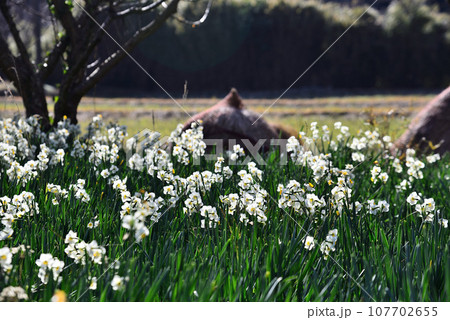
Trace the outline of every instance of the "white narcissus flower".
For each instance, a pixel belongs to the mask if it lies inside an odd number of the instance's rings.
[[[231,167],[225,166],[222,170],[222,172],[225,178],[228,179],[232,177],[233,173],[233,171],[229,168]]]
[[[59,162],[63,163],[64,159],[65,153],[63,149],[58,149],[56,153],[56,157]]]
[[[65,243],[72,244],[73,244],[77,243],[79,239],[76,232],[73,232],[71,229],[68,234],[67,234],[65,239]]]
[[[163,187],[163,193],[167,195],[174,196],[176,196],[176,193],[173,185],[171,185]]]
[[[132,215],[125,215],[122,220],[122,227],[126,229],[134,229],[136,224],[140,221],[134,216]]]
[[[432,213],[429,214],[428,213],[424,219],[424,222],[429,223],[433,222],[434,216],[434,214],[430,214]]]
[[[363,162],[365,161],[365,157],[364,154],[358,152],[354,152],[353,154],[352,152],[352,160],[356,162]]]
[[[97,228],[99,224],[99,220],[93,220],[95,221],[90,221],[87,226],[87,228],[91,229],[96,228]]]
[[[5,266],[11,264],[12,259],[12,255],[11,251],[8,247],[4,247],[0,249],[0,266]]]
[[[448,221],[449,220],[445,219],[442,218],[438,220],[438,223],[444,228],[448,228]]]
[[[46,269],[42,268],[40,268],[38,272],[38,276],[42,283],[47,284],[49,279],[49,274]]]
[[[386,183],[389,177],[387,173],[386,172],[384,172],[382,173],[377,177],[384,183]]]
[[[50,268],[52,269],[53,273],[53,279],[57,279],[59,275],[62,271],[64,267],[65,263],[56,258],[55,257],[51,263]]]
[[[436,162],[436,161],[440,160],[440,156],[439,154],[435,154],[433,155],[427,156],[426,158],[427,162],[431,164],[432,163]]]
[[[245,154],[244,149],[238,144],[237,144],[233,146],[233,152],[241,156],[244,156]]]
[[[92,290],[96,290],[97,288],[97,279],[96,277],[92,277],[90,280],[90,284],[89,289]]]
[[[415,192],[412,192],[408,197],[406,201],[411,205],[416,205],[417,203],[420,199],[419,195]]]
[[[324,260],[327,260],[329,253],[330,255],[331,250],[330,243],[329,243],[325,241],[321,243],[320,250],[324,255]]]
[[[411,188],[411,183],[407,180],[402,180],[401,184],[400,182],[399,188],[403,190],[407,190],[410,186]]]
[[[135,236],[136,241],[138,242],[140,241],[149,235],[149,231],[147,227],[146,228],[143,224],[138,228],[136,229]]]
[[[252,203],[246,207],[246,210],[249,215],[252,216],[256,215],[256,213],[258,209],[258,205],[256,203]]]
[[[425,208],[424,204],[416,204],[415,208],[416,212],[417,212],[423,215],[424,214],[426,213],[426,206]]]
[[[37,264],[40,268],[45,270],[46,269],[50,267],[52,262],[53,262],[53,256],[50,254],[46,254],[42,253],[40,256],[40,257],[36,262],[36,266]]]
[[[220,219],[218,215],[217,214],[217,210],[215,207],[209,206],[203,206],[200,210],[200,215],[204,217],[209,218],[210,222],[208,224],[210,228],[215,227],[217,223]],[[205,222],[203,219],[201,222],[201,227],[204,228],[205,228]]]
[[[103,247],[98,245],[97,241],[93,240],[92,242],[87,245],[86,246],[86,250],[88,254],[91,258],[94,263],[98,264],[102,264],[102,259],[106,252],[106,249]]]
[[[70,258],[75,259],[75,256],[76,258],[78,252],[77,249],[76,249],[74,244],[70,244],[65,248],[64,252],[65,250],[65,252]]]
[[[338,230],[336,229],[334,229],[329,231],[327,236],[326,237],[326,241],[332,244],[333,244],[333,248],[337,240]]]
[[[358,213],[362,210],[363,206],[360,202],[357,201],[354,203],[355,207],[355,212]]]
[[[113,189],[117,189],[121,191],[127,191],[126,183],[127,179],[127,176],[124,180],[116,179],[113,183]]]
[[[85,184],[85,180],[83,179],[78,179],[77,182],[77,186],[80,188],[84,188]]]
[[[100,175],[104,178],[105,178],[109,177],[110,173],[108,169],[105,169],[101,171]]]
[[[123,203],[128,202],[131,200],[131,193],[128,191],[121,191],[121,199]]]
[[[228,195],[228,200],[229,198],[230,203],[232,206],[236,206],[238,201],[239,201],[239,197],[238,194],[232,193]]]
[[[425,209],[427,212],[431,212],[435,210],[435,202],[433,198],[427,198],[429,199],[424,199],[424,203],[423,204],[425,208]]]
[[[111,283],[112,288],[115,292],[116,291],[123,289],[125,285],[124,280],[124,278],[119,276],[120,275],[115,275],[112,280]]]
[[[394,158],[393,164],[392,164],[394,168],[396,173],[401,173],[403,170],[403,168],[399,159],[397,157],[395,160]]]
[[[81,241],[78,243],[76,243],[75,247],[79,250],[81,251],[85,251],[87,246],[86,242],[85,241]]]
[[[19,287],[15,287],[9,286],[10,287],[5,287],[0,293],[0,302],[16,302],[22,300],[28,300],[28,296],[23,288]]]
[[[390,204],[386,202],[388,201],[383,200],[378,202],[378,206],[382,213],[383,212],[389,212],[390,205],[388,205]]]
[[[378,166],[374,166],[371,171],[371,177],[372,175],[371,180],[374,184],[375,183],[377,182],[377,178],[378,176],[381,172],[381,168]]]
[[[1,218],[1,223],[5,226],[7,227],[12,225],[12,224],[15,220],[15,219],[14,215],[6,213],[5,215],[4,213],[2,220]]]
[[[304,241],[305,250],[306,249],[311,251],[315,246],[314,238],[310,236],[307,236]]]

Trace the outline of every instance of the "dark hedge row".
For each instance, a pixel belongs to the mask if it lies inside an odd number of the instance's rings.
[[[206,23],[197,28],[176,22],[172,22],[142,44],[134,55],[166,88],[180,95],[186,79],[191,93],[196,94],[218,92],[224,92],[233,86],[245,91],[274,91],[286,88],[322,54],[367,8],[342,6],[330,3],[303,1],[299,4],[261,1],[215,1],[212,12]],[[353,26],[296,85],[295,88],[377,88],[382,89],[405,88],[435,88],[447,86],[450,82],[450,14],[439,12],[437,7],[428,6],[421,0],[393,1],[383,12],[371,9],[358,20]],[[108,87],[120,87],[127,90],[136,89],[150,92],[157,89],[156,85],[130,61],[126,61],[112,73],[103,86]],[[201,6],[195,11],[187,9],[182,15],[189,17],[201,16]]]

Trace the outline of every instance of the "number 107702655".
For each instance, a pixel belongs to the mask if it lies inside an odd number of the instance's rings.
[[[413,316],[419,317],[423,316],[425,317],[429,316],[433,317],[438,316],[437,307],[375,307],[369,306],[369,316],[381,316],[385,317],[390,316],[402,316],[415,317]]]

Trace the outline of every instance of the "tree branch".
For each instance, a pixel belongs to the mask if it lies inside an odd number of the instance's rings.
[[[0,35],[0,69],[6,76],[10,81],[14,83],[14,85],[20,94],[20,88],[18,88],[19,79],[14,67],[16,63],[15,58],[10,50],[8,45],[5,39]]]
[[[8,5],[6,4],[6,0],[0,0],[0,9],[3,15],[5,20],[7,23],[11,33],[24,62],[25,63],[29,63],[31,67],[31,61],[27,50],[21,38],[18,30],[12,16],[11,16]]]
[[[56,17],[60,22],[70,39],[71,43],[73,43],[77,41],[79,35],[76,21],[72,14],[72,13],[69,7],[65,2],[65,0],[52,0],[55,9],[55,13]]]
[[[77,88],[78,93],[82,95],[86,94],[90,89],[94,87],[97,82],[102,78],[119,62],[126,56],[130,54],[127,52],[132,50],[144,39],[155,32],[159,28],[162,26],[165,21],[177,11],[177,7],[180,0],[172,0],[165,10],[161,13],[152,21],[148,24],[140,29],[122,46],[113,39],[120,48],[106,59],[105,59],[103,63],[98,67],[87,77],[86,81]]]
[[[67,5],[64,0],[52,0],[55,7],[55,16],[61,23],[66,33],[60,40],[53,50],[48,59],[47,66],[43,65],[41,71],[44,76],[48,77],[54,69],[58,62],[64,52],[68,52],[68,60],[69,70],[65,77],[71,79],[84,77],[84,71],[88,60],[92,52],[98,44],[101,32],[100,29],[93,32],[95,24],[92,20],[91,15],[97,16],[99,1],[89,1],[84,8],[80,8],[87,14],[83,14],[77,18],[72,14],[72,8]],[[103,24],[103,28],[111,20],[108,17]],[[80,5],[75,0],[75,4]]]
[[[114,12],[114,17],[123,17],[132,14],[142,14],[150,11],[156,8],[161,5],[165,1],[163,0],[159,0],[157,1],[152,3],[146,6],[136,6],[130,7],[119,12]]]
[[[212,4],[212,0],[209,0],[209,1],[205,9],[204,13],[201,18],[195,21],[188,20],[178,15],[174,15],[174,18],[183,23],[193,26],[198,26],[205,22],[207,18],[209,15]],[[163,3],[162,6],[166,7],[167,6],[164,1]]]
[[[63,36],[60,40],[55,46],[49,55],[45,58],[44,62],[41,66],[38,73],[42,80],[43,81],[45,82],[46,80],[52,73],[59,61],[63,53],[66,49],[69,43],[69,40],[67,36]]]

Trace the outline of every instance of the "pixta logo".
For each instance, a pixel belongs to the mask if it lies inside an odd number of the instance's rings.
[[[127,140],[124,150],[125,150],[127,163],[130,158],[136,153],[142,157],[145,157],[144,151],[149,148],[159,146],[157,147],[162,147],[166,148],[168,145],[168,138],[170,137],[164,136],[162,137],[160,133],[148,129],[144,129],[136,134],[134,136]]]

